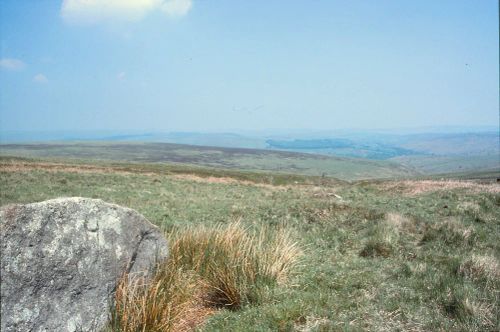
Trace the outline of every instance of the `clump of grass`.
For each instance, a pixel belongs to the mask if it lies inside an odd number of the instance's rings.
[[[457,212],[464,214],[468,214],[472,216],[474,216],[479,215],[481,208],[477,203],[473,202],[462,202],[457,205]]]
[[[333,324],[329,319],[321,317],[310,316],[304,317],[302,316],[294,325],[294,331],[300,332],[317,331],[328,331],[333,328]]]
[[[492,328],[495,326],[494,319],[494,305],[477,301],[467,298],[463,301],[463,305],[466,311],[470,315],[472,319],[470,319],[472,322],[470,330],[477,329],[484,327]]]
[[[284,284],[302,252],[286,231],[273,233],[265,227],[253,232],[238,223],[233,223],[226,226],[204,227],[191,227],[172,233],[170,237],[171,249],[168,261],[159,266],[153,278],[147,282],[142,279],[135,279],[125,276],[117,288],[108,331],[184,331],[192,329],[198,325],[217,308],[236,309],[246,304],[258,302],[265,291],[278,284]]]
[[[272,236],[266,227],[257,232],[252,232],[245,228],[239,223],[234,223],[227,226],[217,226],[213,228],[201,227],[193,227],[173,235],[171,254],[179,258],[180,266],[194,270],[210,285],[206,300],[214,306],[235,309],[245,304],[258,302],[261,295],[261,290],[279,283],[283,283],[297,262],[301,252],[296,243],[292,241],[289,233],[282,231]]]
[[[481,330],[481,328],[488,328],[488,330],[495,326],[494,319],[494,309],[493,305],[477,301],[472,299],[468,296],[461,294],[449,294],[447,301],[444,304],[444,310],[448,315],[461,321],[464,325],[468,327],[468,330]]]
[[[116,290],[114,305],[111,311],[110,321],[108,331],[121,331],[125,332],[140,331],[182,331],[187,329],[189,318],[204,313],[203,307],[198,303],[203,285],[201,281],[194,273],[180,269],[173,260],[165,264],[159,265],[155,275],[152,279],[147,281],[142,278],[133,278],[125,275],[121,280]]]
[[[392,254],[393,250],[392,246],[387,242],[374,238],[371,238],[366,244],[360,253],[360,256],[365,257],[388,257]]]
[[[461,275],[472,280],[484,280],[488,284],[492,283],[496,281],[500,280],[500,265],[495,257],[490,256],[480,255],[473,254],[473,255],[463,261],[460,265],[457,272]]]
[[[400,215],[388,214],[384,220],[378,222],[372,229],[370,233],[369,238],[364,247],[360,252],[360,256],[365,257],[389,257],[394,252],[399,236],[399,230],[407,220]]]
[[[460,215],[465,216],[469,216],[470,218],[476,222],[487,222],[487,217],[484,213],[484,210],[488,210],[486,209],[482,209],[481,207],[478,203],[474,202],[462,202],[457,205],[457,213]]]
[[[429,226],[424,233],[422,240],[422,243],[437,240],[441,241],[446,244],[451,245],[473,244],[475,237],[474,231],[472,227],[467,227],[459,220],[455,218],[451,218],[443,221],[435,225]]]
[[[418,233],[420,225],[419,222],[406,216],[399,213],[394,212],[390,212],[385,215],[385,222],[388,226],[393,228],[394,230],[398,232],[402,231],[410,233]]]

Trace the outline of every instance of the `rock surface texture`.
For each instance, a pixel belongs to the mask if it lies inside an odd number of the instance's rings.
[[[107,203],[100,200],[84,198],[60,198],[38,203],[6,206],[0,209],[1,245],[1,331],[99,331],[106,325],[109,309],[118,280],[124,274],[147,276],[152,273],[156,262],[167,258],[167,242],[159,229],[134,210]]]

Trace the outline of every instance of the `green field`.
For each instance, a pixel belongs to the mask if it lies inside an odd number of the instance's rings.
[[[338,331],[342,330],[403,331],[492,331],[500,329],[499,311],[500,295],[500,187],[490,173],[481,174],[481,183],[450,180],[366,181],[349,183],[326,178],[259,172],[246,172],[177,165],[104,162],[68,162],[11,158],[0,158],[0,204],[27,203],[63,196],[82,196],[96,198],[134,208],[169,234],[193,226],[227,225],[237,221],[252,229],[289,230],[304,254],[287,283],[263,287],[259,298],[234,309],[217,308],[198,329],[204,331]]]
[[[183,165],[189,165],[206,166],[231,170],[262,171],[302,175],[319,176],[326,176],[344,180],[404,177],[415,175],[419,173],[408,167],[402,166],[395,162],[348,158],[291,152],[251,149],[208,147],[161,143],[112,143],[108,142],[92,143],[49,143],[27,144],[5,144],[0,146],[0,155],[9,156],[47,158],[67,158],[85,160],[90,159],[108,161],[125,161],[139,163],[175,163]]]

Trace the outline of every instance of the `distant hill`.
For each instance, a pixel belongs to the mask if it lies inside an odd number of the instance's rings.
[[[24,157],[122,161],[148,163],[175,163],[254,171],[268,171],[284,173],[333,177],[344,180],[403,177],[412,176],[417,174],[412,168],[401,165],[395,162],[348,158],[303,153],[254,149],[212,147],[162,143],[83,142],[75,143],[64,143],[8,144],[0,145],[0,155]]]
[[[346,134],[339,138],[287,139],[283,140],[270,139],[266,141],[271,149],[275,149],[351,157],[365,158],[375,160],[390,160],[415,169],[423,173],[429,174],[500,169],[500,150],[499,146],[500,138],[498,132],[466,132],[464,133],[423,133],[407,135],[381,133]]]
[[[284,140],[273,140],[271,139],[266,141],[270,148],[275,149],[296,151],[350,157],[355,157],[376,160],[383,160],[403,155],[413,155],[418,153],[412,150],[396,146],[393,146],[375,142],[361,141],[362,142],[345,139],[336,139],[306,139]]]
[[[483,133],[462,133],[440,134],[425,134],[406,136],[403,137],[403,141],[399,146],[412,150],[416,152],[421,153],[445,156],[472,155],[476,156],[481,155],[499,155],[499,141],[500,137],[498,132],[485,132]]]
[[[354,174],[353,178],[378,177],[381,173],[392,175],[393,171],[369,174],[367,166],[359,171],[360,165],[369,165],[372,160],[379,170],[388,167],[394,169],[394,164],[399,164],[402,169],[413,169],[426,174],[488,170],[500,168],[500,139],[498,131],[488,127],[487,129],[461,128],[450,130],[435,128],[431,132],[389,131],[306,131],[285,133],[281,131],[228,133],[178,132],[115,132],[111,131],[91,132],[12,133],[6,132],[0,133],[0,142],[5,143],[18,143],[58,141],[70,144],[75,141],[86,142],[104,141],[110,143],[123,144],[127,142],[137,144],[141,142],[181,144],[192,146],[187,148],[170,149],[168,144],[163,146],[168,151],[167,161],[223,167],[271,170],[283,170],[311,174],[326,174],[349,178]],[[277,151],[296,152],[308,155],[300,158],[300,162],[283,161],[286,154],[281,154]],[[349,158],[356,158],[356,165],[351,172],[344,173],[344,167],[351,162]],[[238,154],[238,157],[224,148],[257,150]],[[138,156],[130,156],[130,151],[121,150],[123,154],[139,161]],[[310,154],[329,156],[338,158],[329,160]],[[148,159],[156,160],[148,151]],[[330,165],[331,161],[336,160],[336,165]],[[216,155],[222,157],[218,162]],[[263,150],[272,153],[266,155]],[[335,172],[342,170],[341,175]],[[146,150],[152,150],[150,145]],[[184,150],[180,155],[178,150]],[[387,161],[382,164],[377,161]],[[398,170],[393,174],[400,174]]]

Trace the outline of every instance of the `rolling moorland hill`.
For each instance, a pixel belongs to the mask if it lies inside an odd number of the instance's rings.
[[[313,138],[274,140],[266,140],[271,148],[292,151],[297,151],[339,156],[365,158],[375,160],[389,160],[416,169],[421,172],[427,174],[493,169],[500,166],[500,139],[498,131],[485,132],[439,133],[424,133],[407,135],[362,133],[346,135],[334,138]]]
[[[500,200],[499,169],[483,167],[489,164],[480,158],[464,159],[464,155],[448,156],[445,165],[436,162],[438,155],[414,155],[405,150],[390,150],[408,154],[397,158],[414,158],[423,165],[418,170],[390,160],[375,160],[277,150],[211,147],[164,143],[86,141],[0,145],[0,205],[35,202],[63,196],[80,196],[96,198],[135,209],[163,230],[173,249],[169,262],[160,268],[151,285],[140,289],[120,282],[115,297],[116,305],[110,309],[108,332],[124,332],[140,330],[183,331],[230,331],[431,330],[457,330],[478,331],[499,329],[500,249],[498,245]],[[313,145],[349,144],[347,140],[292,141],[307,148]],[[460,172],[439,174],[451,167]],[[468,168],[456,167],[468,160]]]
[[[500,164],[500,139],[498,128],[492,126],[481,128],[432,128],[368,131],[370,130],[302,131],[282,132],[278,130],[257,132],[221,133],[186,132],[151,132],[131,131],[115,132],[111,131],[83,132],[0,132],[0,141],[4,144],[42,142],[107,142],[111,144],[120,144],[129,142],[183,144],[195,154],[203,150],[219,148],[254,149],[272,151],[295,152],[344,158],[353,158],[378,161],[387,161],[398,164],[423,174],[433,174],[498,169]],[[281,171],[281,167],[274,157],[287,155],[268,155],[269,164],[258,163],[259,165],[230,161],[228,166],[215,162],[216,166],[226,166]],[[246,150],[246,156],[253,160],[256,155],[261,155],[260,159],[267,156],[258,151]],[[308,174],[317,174],[311,164],[308,164],[300,172]],[[213,165],[213,158],[203,159],[203,165]],[[285,162],[288,169],[297,172],[290,163]],[[326,172],[330,175],[346,178],[346,174],[331,174]],[[323,162],[318,168],[332,167]],[[165,153],[173,150],[165,145]],[[172,155],[173,162],[180,159]],[[198,152],[192,145],[201,147]],[[318,159],[318,157],[308,157],[308,159]]]
[[[162,143],[106,142],[81,142],[77,143],[63,142],[61,143],[6,144],[0,145],[0,155],[5,156],[44,158],[68,158],[72,159],[114,161],[142,163],[171,163],[219,168],[231,170],[260,171],[267,171],[290,174],[333,177],[342,180],[352,180],[382,178],[395,178],[413,176],[420,174],[410,167],[404,166],[394,162],[330,156],[314,154],[256,149],[229,148],[198,146]]]
[[[61,158],[39,160],[22,158],[0,157],[0,205],[34,202],[62,196],[80,196],[96,198],[135,209],[164,230],[172,245],[172,260],[176,273],[157,276],[158,283],[167,294],[182,295],[164,298],[156,288],[145,303],[141,297],[124,302],[123,287],[117,294],[117,302],[124,305],[111,313],[110,331],[154,330],[154,320],[136,319],[134,329],[123,327],[124,317],[142,317],[143,311],[135,312],[136,300],[140,309],[146,303],[147,317],[158,318],[158,313],[173,312],[167,331],[320,331],[352,330],[391,331],[401,330],[422,331],[491,331],[499,329],[500,249],[498,241],[500,225],[500,188],[491,172],[461,173],[459,181],[450,174],[447,179],[340,181],[328,178],[261,172],[247,172],[170,164],[123,163],[85,160],[65,161]],[[289,239],[274,241],[281,256],[273,256],[263,242],[247,243],[259,239],[246,234],[263,234],[271,238],[285,230]],[[181,257],[208,257],[209,275]],[[206,287],[219,280],[226,280],[224,291],[215,298]],[[258,279],[247,266],[264,267],[273,278]],[[290,262],[298,256],[298,261],[282,269],[265,262]],[[210,237],[227,244],[223,247],[213,246]],[[243,241],[233,248],[235,234]],[[252,249],[247,253],[237,246]]]

